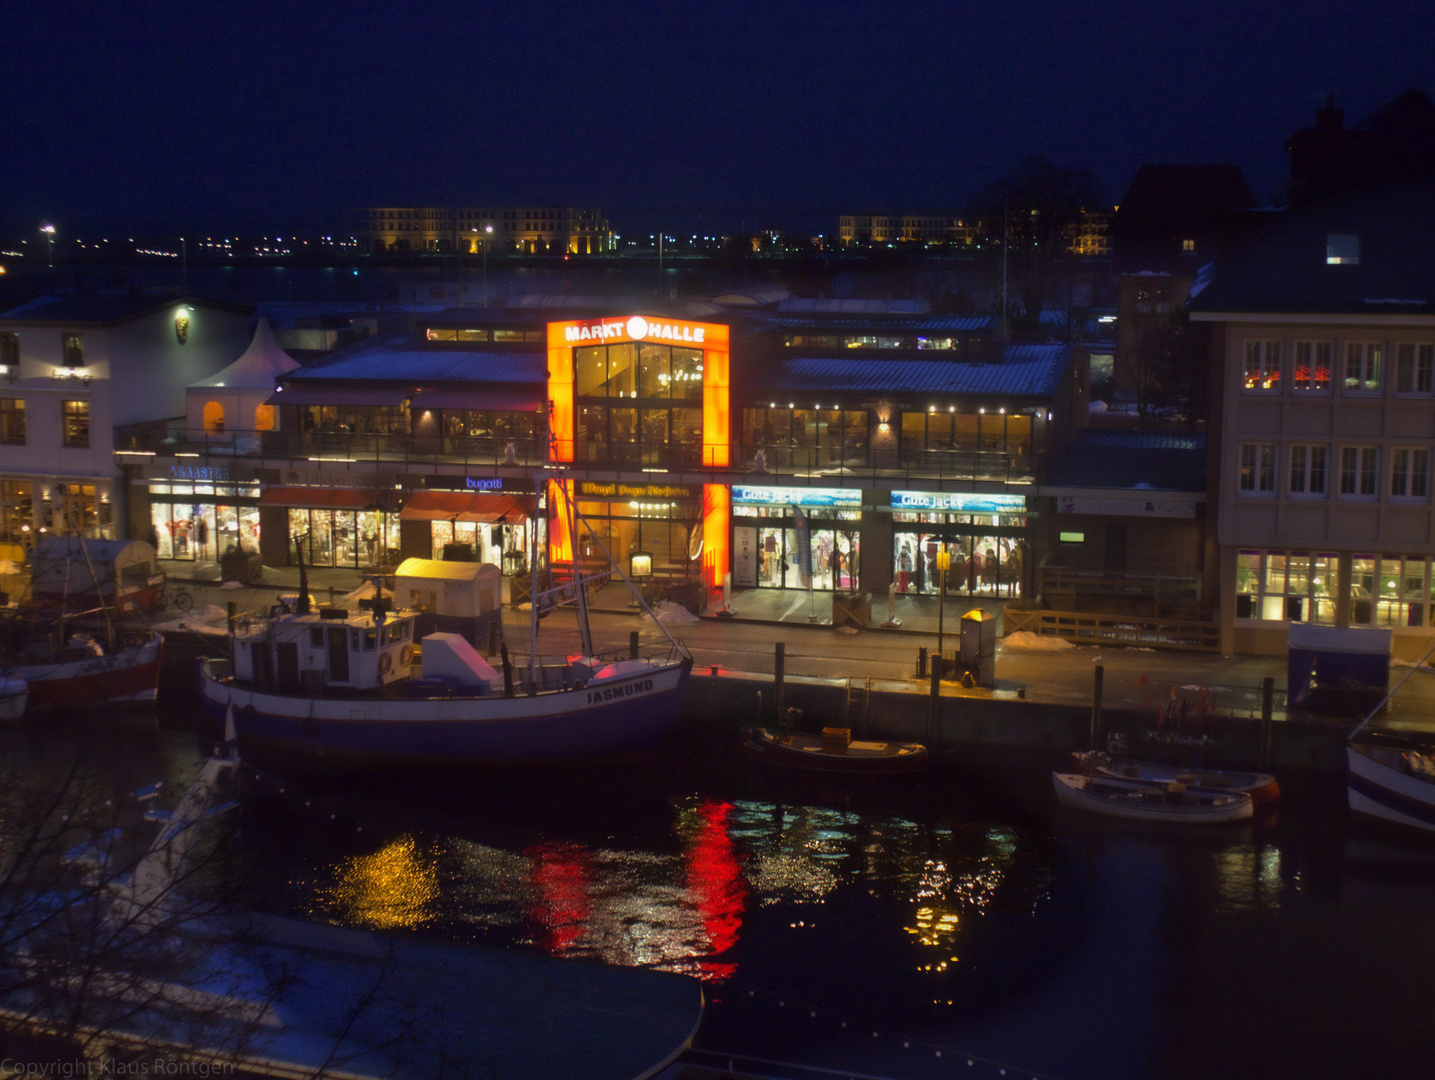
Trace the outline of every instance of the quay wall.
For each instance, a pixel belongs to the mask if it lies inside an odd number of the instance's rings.
[[[918,684],[884,683],[870,691],[865,721],[845,721],[847,688],[836,681],[789,677],[783,681],[783,705],[802,709],[804,726],[852,726],[854,737],[923,742],[935,753],[949,752],[979,762],[995,757],[1008,761],[1025,758],[1035,770],[1068,767],[1071,753],[1093,745],[1092,706],[944,687],[938,699]],[[1264,741],[1262,720],[1218,715],[1204,729],[1211,737],[1203,747],[1184,747],[1178,743],[1159,746],[1164,760],[1182,760],[1171,755],[1190,754],[1190,762],[1216,767],[1302,773],[1344,781],[1346,724],[1298,717],[1273,718]],[[694,671],[682,706],[687,723],[735,729],[758,718],[759,693],[764,719],[775,719],[775,684],[772,675],[723,671],[716,675]],[[1107,733],[1122,732],[1132,755],[1153,756],[1152,715],[1137,710],[1103,707],[1095,744],[1104,745]]]

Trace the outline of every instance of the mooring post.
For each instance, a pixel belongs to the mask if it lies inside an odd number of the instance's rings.
[[[227,601],[227,625],[228,631],[231,637],[235,634],[237,618],[238,606],[236,601]]]
[[[1102,703],[1104,672],[1104,666],[1099,664],[1094,667],[1094,681],[1093,700],[1090,727],[1090,750],[1100,750],[1099,738],[1102,728]]]
[[[940,655],[936,654],[932,658],[930,677],[928,740],[935,743],[940,702],[942,667]]]
[[[1273,731],[1273,707],[1274,677],[1266,676],[1262,682],[1261,727],[1260,732],[1260,764],[1263,769],[1268,767],[1271,750],[1271,743]]]
[[[927,661],[927,652],[926,647],[919,647],[917,665],[917,678],[921,679],[926,677]]]
[[[630,639],[629,643],[630,655],[630,659],[637,660],[639,651],[639,631],[634,630],[630,632]]]
[[[497,650],[497,632],[498,628],[497,623],[493,621],[489,621],[487,625],[487,641],[486,654],[490,657],[494,655]]]
[[[785,699],[784,686],[785,656],[785,643],[778,641],[775,645],[774,670],[774,702],[777,718],[781,720],[784,710]]]

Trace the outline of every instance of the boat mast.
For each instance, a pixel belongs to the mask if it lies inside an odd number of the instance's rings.
[[[1415,663],[1408,669],[1395,686],[1390,688],[1384,696],[1349,734],[1346,738],[1347,743],[1352,741],[1374,718],[1387,704],[1396,692],[1415,672],[1419,670],[1435,649],[1435,643],[1432,643]]]
[[[563,490],[563,496],[569,510],[572,557],[572,578],[582,652],[585,657],[594,657],[594,649],[587,605],[586,588],[587,580],[579,571],[579,525],[576,502],[565,483],[560,485]]]

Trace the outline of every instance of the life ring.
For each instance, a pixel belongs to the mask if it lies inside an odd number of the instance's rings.
[[[407,644],[402,647],[400,654],[400,663],[405,666],[410,665],[413,659],[414,651],[412,645]]]
[[[385,652],[380,655],[379,662],[379,670],[381,675],[389,673],[392,667],[393,661],[392,655],[388,652]]]

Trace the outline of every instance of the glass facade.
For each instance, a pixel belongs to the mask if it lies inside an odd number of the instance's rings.
[[[399,514],[377,510],[339,510],[315,508],[289,508],[288,515],[290,546],[302,544],[305,565],[361,568],[381,564],[393,564],[399,557]]]
[[[893,578],[900,594],[939,594],[942,586],[938,555],[944,550],[949,557],[946,584],[947,595],[998,596],[1014,597],[1020,593],[1022,567],[1028,560],[1025,511],[984,514],[894,512]]]
[[[260,532],[258,502],[261,487],[257,484],[203,484],[167,483],[153,485],[149,488],[151,532],[149,539],[162,559],[192,560],[214,560],[241,545],[248,552],[258,552]]]
[[[435,520],[431,522],[431,558],[439,560],[444,558],[450,544],[466,546],[478,562],[499,566],[504,575],[526,573],[530,553],[528,545],[528,528],[526,519],[516,524]]]
[[[739,455],[751,460],[761,450],[767,468],[795,467],[809,469],[866,465],[868,456],[868,415],[866,410],[777,407],[747,408],[742,410],[742,449]]]
[[[576,347],[573,351],[575,408],[575,460],[581,462],[644,467],[681,467],[698,465],[702,459],[703,402],[703,350],[694,348],[635,342],[623,344]]]
[[[860,509],[812,507],[803,509],[808,529],[808,553],[812,574],[812,588],[819,591],[856,590],[860,587]],[[806,588],[800,577],[799,535],[792,506],[735,504],[732,513],[735,527],[754,529],[757,547],[756,585],[760,588]]]

